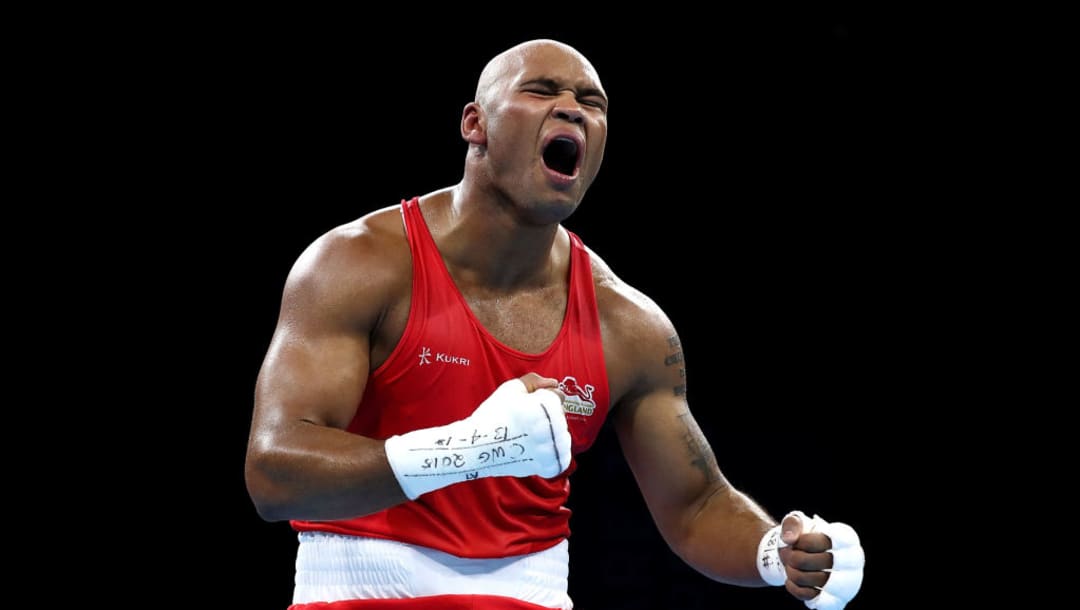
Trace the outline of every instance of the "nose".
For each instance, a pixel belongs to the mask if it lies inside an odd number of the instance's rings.
[[[577,124],[584,124],[584,115],[576,104],[571,105],[564,103],[559,103],[553,108],[552,113],[553,117],[562,120]]]

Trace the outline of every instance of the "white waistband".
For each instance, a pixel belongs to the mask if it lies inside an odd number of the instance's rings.
[[[568,541],[564,540],[551,548],[536,553],[496,559],[467,559],[426,548],[390,540],[347,536],[320,532],[300,532],[293,603],[329,602],[353,599],[393,599],[452,594],[477,594],[510,597],[545,607],[571,610],[572,604],[567,592],[568,562]]]

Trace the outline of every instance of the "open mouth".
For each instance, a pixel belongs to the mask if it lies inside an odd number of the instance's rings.
[[[579,143],[570,137],[562,136],[557,136],[547,143],[543,151],[543,161],[547,168],[562,175],[570,177],[576,176],[579,165],[581,148]]]

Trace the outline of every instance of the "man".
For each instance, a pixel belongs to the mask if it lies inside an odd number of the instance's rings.
[[[846,525],[790,512],[781,524],[726,481],[687,405],[685,372],[678,334],[667,316],[651,299],[621,281],[600,258],[560,224],[575,211],[600,168],[606,142],[608,100],[595,68],[573,48],[550,39],[520,43],[492,59],[480,75],[475,100],[464,107],[460,132],[468,145],[463,178],[458,184],[377,211],[322,235],[299,257],[287,280],[277,327],[259,376],[246,467],[248,490],[263,519],[291,521],[299,536],[293,609],[440,608],[571,609],[567,593],[569,512],[565,507],[576,455],[590,446],[608,415],[657,526],[674,552],[694,568],[716,581],[745,586],[781,585],[811,608],[843,608],[861,586],[863,553],[856,533]]]

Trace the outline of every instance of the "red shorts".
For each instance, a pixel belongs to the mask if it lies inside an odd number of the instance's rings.
[[[549,608],[507,597],[484,595],[438,595],[407,599],[346,600],[334,602],[317,602],[291,605],[288,610],[554,610]]]

